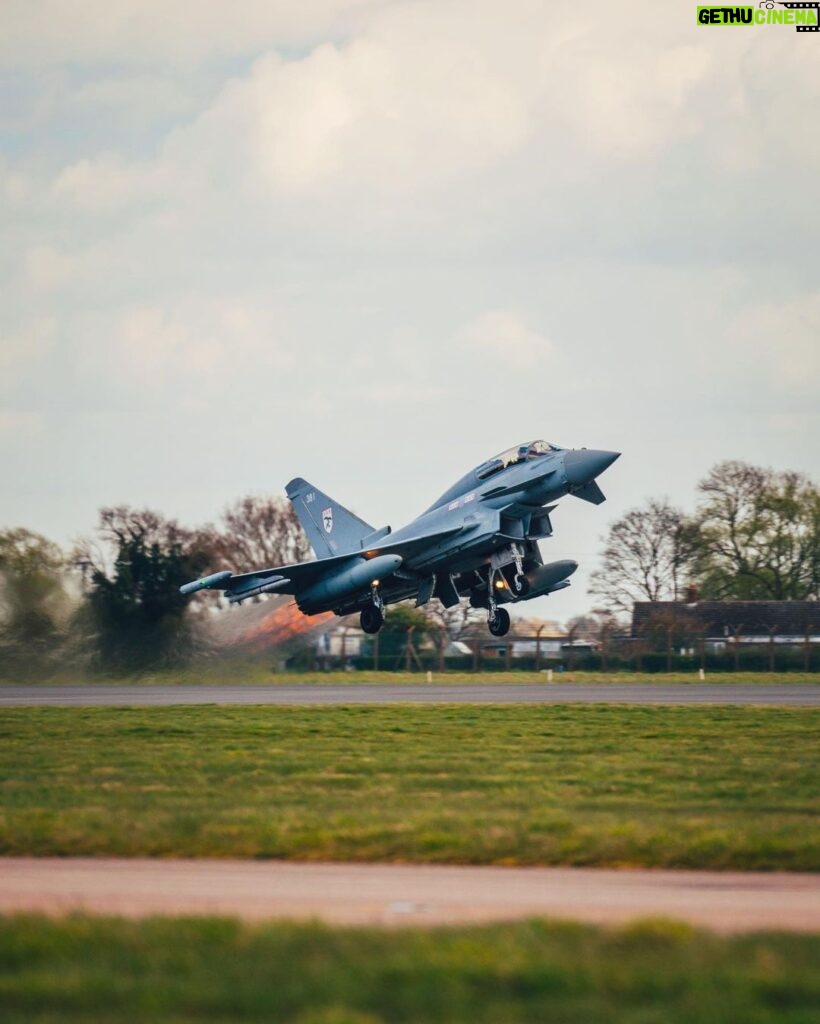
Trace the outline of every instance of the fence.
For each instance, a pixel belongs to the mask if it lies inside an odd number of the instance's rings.
[[[624,672],[654,674],[669,672],[696,672],[701,668],[710,673],[739,672],[820,672],[820,644],[793,646],[767,644],[742,646],[727,645],[726,651],[710,651],[702,641],[687,650],[693,653],[680,654],[680,650],[647,650],[627,641],[600,651],[564,651],[559,658],[531,655],[515,656],[505,651],[477,651],[470,655],[442,659],[436,649],[414,649],[410,658],[405,650],[379,652],[377,644],[363,645],[361,654],[344,660],[337,656],[312,656],[309,666],[303,658],[289,662],[289,669],[337,670],[347,668],[364,671],[415,671],[502,672],[510,670],[532,672],[551,668],[555,671]]]

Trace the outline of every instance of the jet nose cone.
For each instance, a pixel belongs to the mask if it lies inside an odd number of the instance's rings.
[[[619,457],[621,453],[607,451],[582,449],[569,451],[564,455],[564,461],[566,477],[569,484],[579,486],[590,482],[602,473]]]

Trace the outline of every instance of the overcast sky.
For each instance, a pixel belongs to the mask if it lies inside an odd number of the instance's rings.
[[[553,517],[556,535],[542,546],[546,559],[573,557],[591,569],[609,521],[653,495],[690,505],[696,482],[719,459],[736,458],[820,475],[818,386],[820,382],[820,37],[785,27],[698,27],[695,3],[630,0],[552,5],[542,1],[198,0],[3,0],[0,21],[0,526],[26,525],[63,542],[90,529],[102,504],[151,506],[191,524],[215,518],[226,502],[246,493],[280,493],[291,476],[303,475],[377,525],[402,525],[474,464],[524,438],[620,450],[624,455],[600,481],[610,500],[599,508],[566,497]],[[562,620],[589,607],[582,571],[570,590],[527,605],[525,611]]]

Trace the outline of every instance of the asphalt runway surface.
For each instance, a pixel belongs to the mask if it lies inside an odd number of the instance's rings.
[[[426,684],[414,685],[376,684],[368,685],[351,683],[332,685],[310,684],[278,685],[58,685],[0,686],[0,706],[154,706],[211,704],[230,705],[293,705],[297,706],[371,704],[552,704],[599,703],[637,705],[763,705],[820,706],[820,685],[806,684],[751,685],[745,684],[566,684],[544,683],[522,684]]]
[[[344,925],[429,925],[512,920],[536,916],[578,920],[601,925],[619,925],[643,917],[670,917],[723,932],[777,929],[820,932],[820,877],[806,874],[547,868],[312,863],[241,861],[62,858],[8,858],[0,860],[0,913],[33,912],[60,915],[77,911],[133,917],[161,914],[237,916],[248,920],[281,919],[313,919]]]

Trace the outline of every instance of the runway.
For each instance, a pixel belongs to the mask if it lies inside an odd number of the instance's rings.
[[[351,684],[333,685],[311,684],[277,685],[56,685],[0,686],[0,706],[153,706],[213,704],[226,705],[283,705],[442,704],[588,704],[653,705],[747,705],[820,706],[820,684],[788,684],[766,685],[694,683],[690,684],[565,684],[557,683],[507,684]]]
[[[157,914],[228,915],[250,919],[315,919],[345,925],[424,925],[498,921],[544,916],[612,926],[651,916],[671,917],[723,932],[777,929],[820,932],[820,876],[804,874],[626,870],[575,868],[527,868],[197,860],[0,858],[0,913],[35,912],[57,915],[76,911],[137,917]]]

